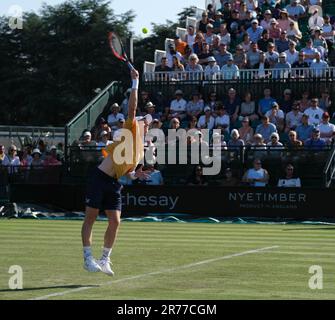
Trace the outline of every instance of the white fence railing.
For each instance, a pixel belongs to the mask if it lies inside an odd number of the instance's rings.
[[[144,72],[144,82],[157,82],[192,81],[201,81],[205,80],[209,81],[232,80],[240,80],[244,81],[262,79],[273,79],[277,80],[294,79],[320,79],[335,80],[335,67],[330,67],[325,69],[303,68],[263,69],[264,70],[256,69],[250,69],[235,71],[237,70],[214,72],[204,72],[181,71],[159,72]]]

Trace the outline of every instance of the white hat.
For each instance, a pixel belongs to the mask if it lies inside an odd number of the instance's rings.
[[[149,125],[152,121],[153,120],[151,115],[149,114],[148,114],[144,116],[136,117],[137,122],[138,121],[142,121],[146,120]]]
[[[39,149],[37,148],[33,150],[32,155],[36,154],[36,153],[40,155],[41,155],[41,153]]]
[[[275,23],[277,24],[277,20],[275,18],[271,18],[273,19],[270,19],[270,24]]]
[[[283,53],[280,53],[279,57],[285,57],[286,58],[287,57],[286,53],[282,52]]]
[[[53,150],[57,150],[57,147],[54,145],[50,147],[50,151]]]
[[[111,107],[111,109],[115,108],[119,108],[121,107],[117,104],[119,103],[114,103]]]
[[[267,10],[263,13],[266,14],[270,14],[271,16],[272,12],[269,10]]]
[[[206,108],[205,106],[204,112],[211,111],[211,109],[208,105]]]
[[[209,56],[211,57],[208,57],[207,61],[210,62],[216,62],[216,60],[213,56]]]
[[[257,19],[253,19],[251,23],[252,24],[256,23],[259,24],[259,23]]]
[[[109,134],[108,133],[107,131],[103,131],[100,133],[100,137],[102,137]]]
[[[83,138],[84,137],[88,136],[91,137],[91,133],[89,131],[85,131],[83,134]]]

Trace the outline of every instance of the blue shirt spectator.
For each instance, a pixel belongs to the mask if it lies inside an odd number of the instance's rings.
[[[264,28],[258,25],[258,20],[254,19],[252,22],[252,26],[246,30],[249,35],[250,39],[252,42],[257,43],[259,39],[260,41]]]
[[[322,60],[321,61],[320,54],[318,54],[316,60],[311,63],[310,66],[311,72],[313,77],[317,77],[322,78],[320,77],[325,77],[326,73],[326,70],[329,68],[328,63]]]
[[[233,59],[231,56],[228,61],[226,65],[225,65],[221,68],[221,72],[223,79],[228,80],[236,79],[239,78],[239,69],[237,65],[233,64]]]
[[[271,140],[271,136],[273,133],[277,133],[277,129],[275,125],[271,123],[270,122],[268,117],[264,116],[262,119],[262,124],[258,125],[256,129],[256,134],[261,134],[265,142],[266,143],[267,143]]]
[[[260,99],[258,105],[259,103],[259,110],[258,110],[261,116],[266,115],[264,114],[270,110],[271,110],[273,103],[277,101],[275,99],[271,97],[271,90],[269,89],[265,89],[264,92],[264,98]]]
[[[296,128],[297,138],[302,141],[304,142],[311,138],[312,132],[314,128],[314,126],[308,124],[308,122],[309,116],[305,114],[302,117],[302,124],[300,125]]]
[[[305,143],[305,147],[309,149],[316,150],[321,150],[325,148],[326,147],[326,143],[325,140],[320,138],[320,131],[317,129],[313,129],[312,134],[312,138],[308,139]]]

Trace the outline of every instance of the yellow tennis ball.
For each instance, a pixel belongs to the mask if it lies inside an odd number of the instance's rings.
[[[142,27],[142,30],[143,34],[147,34],[148,33],[148,29],[144,27],[143,29]]]

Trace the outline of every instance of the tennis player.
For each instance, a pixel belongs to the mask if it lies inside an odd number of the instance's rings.
[[[131,155],[122,164],[118,158],[118,154],[122,143],[127,140],[116,141],[105,149],[104,160],[94,171],[89,179],[86,198],[86,216],[82,228],[82,236],[84,260],[84,269],[90,272],[97,272],[101,271],[111,276],[115,275],[110,266],[110,258],[117,235],[120,223],[122,202],[121,197],[121,191],[122,187],[118,181],[120,177],[125,175],[134,180],[139,178],[144,179],[148,179],[148,174],[141,168],[135,171],[136,167],[144,156],[143,135],[141,132],[139,123],[135,116],[138,102],[139,73],[134,68],[131,72],[131,76],[133,84],[129,100],[128,111],[128,118],[124,127],[131,135],[131,143],[125,146],[124,154]],[[108,226],[104,238],[104,246],[101,258],[99,260],[95,260],[92,254],[92,229],[100,210],[104,210],[108,219]]]

